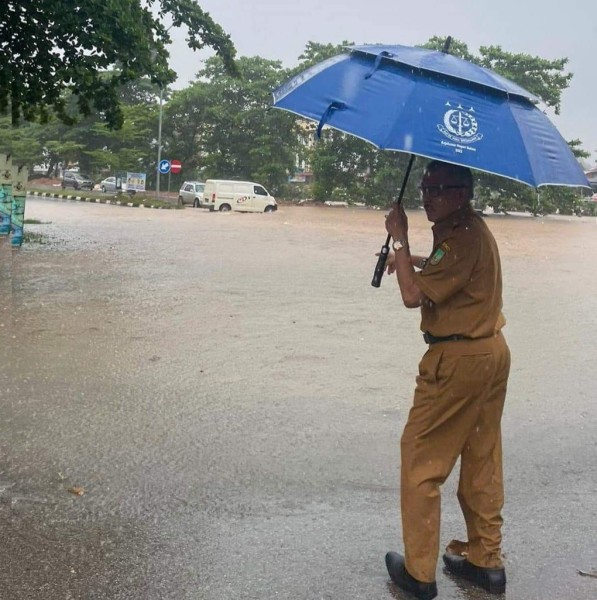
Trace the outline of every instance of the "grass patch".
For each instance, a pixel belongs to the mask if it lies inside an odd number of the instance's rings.
[[[119,198],[123,204],[131,204],[136,207],[142,204],[146,207],[150,207],[166,209],[175,209],[179,207],[169,202],[155,199],[155,197],[149,197],[136,195],[132,196],[127,196],[123,194]]]
[[[65,190],[59,189],[55,190],[51,190],[29,187],[29,191],[33,191],[43,193],[47,193],[53,195],[79,197],[83,200],[97,201],[99,199],[100,203],[105,203],[108,201],[112,204],[119,202],[124,205],[132,204],[135,208],[142,204],[147,207],[151,207],[165,209],[176,209],[180,208],[176,202],[164,200],[157,200],[152,193],[145,193],[129,194],[125,193],[113,194],[114,193],[104,194],[96,191],[76,190],[69,189]]]

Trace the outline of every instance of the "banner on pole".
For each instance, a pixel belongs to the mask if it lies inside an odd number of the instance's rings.
[[[137,173],[127,172],[126,186],[127,192],[133,191],[138,192],[142,192],[146,190],[146,173]]]

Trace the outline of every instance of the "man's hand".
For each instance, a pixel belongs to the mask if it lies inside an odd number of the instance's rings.
[[[385,227],[387,232],[391,235],[394,240],[408,241],[408,219],[402,205],[398,206],[394,206],[386,217]]]
[[[391,275],[396,272],[395,255],[393,251],[389,251],[385,264],[385,268],[387,275]],[[411,256],[411,264],[416,268],[421,269],[423,266],[423,262],[426,258],[419,256]],[[375,256],[379,257],[381,253],[380,252],[376,252]]]
[[[392,275],[396,270],[395,260],[395,256],[393,252],[391,251],[390,250],[386,259],[385,268],[387,275]],[[379,257],[381,253],[380,252],[376,252],[375,256]]]

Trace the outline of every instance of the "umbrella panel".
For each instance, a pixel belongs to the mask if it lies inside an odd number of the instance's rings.
[[[586,177],[565,141],[544,114],[530,102],[519,97],[512,98],[501,92],[494,92],[478,84],[457,80],[451,76],[425,72],[386,61],[376,64],[369,56],[353,53],[326,61],[291,80],[274,92],[274,106],[319,122],[325,114],[329,126],[363,139],[382,149],[405,152],[466,166],[519,181],[534,187],[545,185],[588,186]],[[335,110],[327,110],[333,105],[340,107]]]
[[[392,61],[434,73],[451,76],[466,82],[473,82],[505,93],[511,96],[517,96],[538,103],[538,98],[517,84],[488,69],[461,59],[446,52],[433,51],[423,48],[398,45],[375,45],[350,46],[350,50],[382,58],[383,60]]]

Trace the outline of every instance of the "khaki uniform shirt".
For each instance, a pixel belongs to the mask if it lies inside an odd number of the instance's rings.
[[[415,274],[416,282],[426,297],[421,307],[421,329],[439,337],[457,334],[472,338],[492,337],[506,324],[502,312],[502,280],[500,259],[496,242],[483,219],[469,206],[433,226],[434,245],[433,250],[423,270]]]

